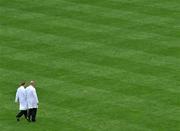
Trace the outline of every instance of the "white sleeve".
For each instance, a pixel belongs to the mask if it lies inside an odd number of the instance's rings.
[[[38,97],[37,96],[36,89],[34,89],[33,94],[35,98],[37,103],[39,103]]]
[[[15,100],[16,104],[17,103],[19,99],[19,91],[17,89]]]

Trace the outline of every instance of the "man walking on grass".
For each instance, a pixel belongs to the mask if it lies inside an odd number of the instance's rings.
[[[38,105],[39,102],[38,99],[35,87],[35,82],[33,81],[31,81],[29,86],[26,88],[27,98],[28,112],[27,118],[29,122],[34,122],[36,121],[36,117]]]
[[[17,121],[20,121],[20,117],[24,115],[27,120],[27,104],[26,93],[25,86],[25,82],[23,82],[19,85],[21,86],[17,89],[15,101],[17,103],[19,103],[19,109],[20,111],[16,116]]]

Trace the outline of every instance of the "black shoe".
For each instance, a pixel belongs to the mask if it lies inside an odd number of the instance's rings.
[[[27,118],[26,120],[29,122],[31,122],[31,120]]]
[[[17,116],[17,122],[21,121],[20,120]]]

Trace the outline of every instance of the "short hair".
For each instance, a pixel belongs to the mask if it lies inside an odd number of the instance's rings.
[[[31,82],[30,80],[30,84],[34,84],[36,82],[32,80]]]
[[[23,86],[27,83],[23,82],[20,82],[22,83],[19,85]]]

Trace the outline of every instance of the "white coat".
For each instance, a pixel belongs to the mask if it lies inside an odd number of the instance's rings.
[[[27,97],[27,101],[28,109],[37,108],[38,108],[38,103],[39,103],[36,91],[36,89],[31,85],[26,88]]]
[[[26,91],[24,87],[25,86],[21,86],[17,89],[15,101],[16,103],[19,102],[19,110],[27,110],[27,102],[26,95]]]

